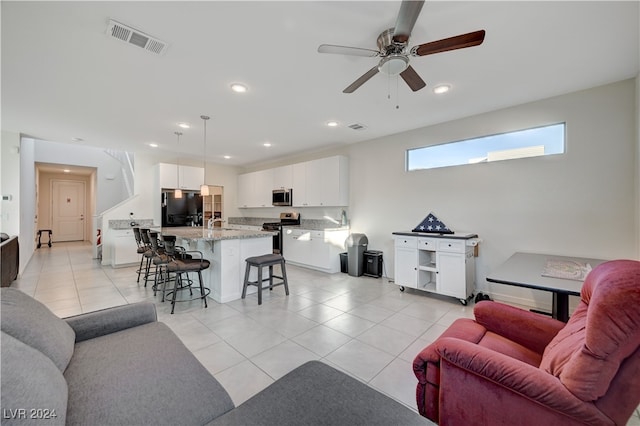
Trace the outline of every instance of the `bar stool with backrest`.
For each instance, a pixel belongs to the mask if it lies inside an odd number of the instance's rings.
[[[137,246],[137,253],[141,255],[139,269],[136,271],[138,275],[137,278],[137,282],[139,282],[141,273],[143,269],[143,262],[146,260],[149,264],[151,257],[149,252],[149,256],[145,255],[151,248],[145,244],[142,239],[141,232],[140,228],[134,226],[133,231]],[[146,264],[143,270],[147,270]]]
[[[165,237],[165,249],[167,254],[171,259],[165,266],[167,274],[171,273],[175,274],[173,290],[169,292],[172,306],[171,313],[173,315],[175,308],[175,303],[180,302],[191,301],[197,299],[202,299],[206,308],[208,307],[207,298],[210,292],[209,288],[205,287],[202,275],[202,271],[210,268],[210,261],[204,258],[202,252],[198,251],[188,251],[183,248],[175,245],[175,237],[171,238]],[[191,272],[196,272],[198,276],[200,295],[194,298],[184,299],[177,299],[177,295],[178,291],[189,289],[192,297],[192,282],[188,275]],[[163,287],[163,294],[165,289]]]
[[[155,267],[155,272],[153,273],[154,279],[153,287],[155,297],[157,291],[158,285],[158,278],[161,277],[161,267],[166,264],[172,259],[166,254],[164,246],[160,246],[159,233],[154,231],[149,231],[148,236],[152,249],[153,254],[152,261]]]
[[[278,254],[267,254],[259,256],[246,258],[246,265],[243,288],[241,299],[245,299],[247,288],[250,284],[256,286],[258,290],[258,305],[261,305],[262,301],[262,295],[263,283],[266,281],[270,282],[268,288],[272,291],[274,286],[284,285],[286,295],[289,296],[289,291],[285,265],[285,261],[284,257]],[[251,267],[257,267],[257,281],[250,281],[249,279]],[[274,265],[280,265],[282,273],[281,277],[274,275],[273,270]],[[268,277],[263,279],[263,267],[269,267]],[[274,284],[273,278],[279,278],[281,282]]]
[[[151,265],[154,254],[153,248],[149,236],[149,228],[140,228],[140,235],[142,242],[143,246],[148,249],[143,253],[143,257],[147,260],[146,261],[144,269],[145,272],[144,277],[145,283],[145,287],[147,286],[147,282],[149,278]]]

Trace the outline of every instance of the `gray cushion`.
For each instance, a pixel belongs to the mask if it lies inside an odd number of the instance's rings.
[[[67,385],[60,371],[49,358],[37,350],[2,332],[0,337],[1,355],[1,372],[2,380],[0,392],[1,397],[2,425],[20,424],[57,425],[65,425],[67,402]]]
[[[13,288],[1,288],[1,330],[28,345],[38,350],[51,359],[56,366],[63,372],[66,368],[73,353],[75,340],[75,334],[72,328],[64,321],[55,315],[41,303],[18,290]]]
[[[311,361],[294,370],[236,408],[228,413],[212,421],[209,425],[250,425],[254,426],[265,425],[291,426],[308,425],[378,425],[382,426],[397,425],[433,425],[430,421],[410,409],[359,381],[321,362]]]
[[[76,345],[74,355],[64,375],[69,388],[67,424],[88,425],[99,423],[113,425],[174,425],[205,424],[235,407],[228,394],[215,378],[208,372],[165,324],[154,322],[81,342]]]

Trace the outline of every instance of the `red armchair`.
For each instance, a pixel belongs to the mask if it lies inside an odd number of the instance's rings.
[[[414,360],[413,368],[418,381],[416,396],[420,414],[442,425],[619,425],[625,425],[640,402],[640,262],[631,260],[616,260],[601,264],[588,275],[582,287],[580,303],[566,324],[548,317],[499,303],[487,301],[479,302],[474,309],[475,320],[458,319],[434,342],[421,351]]]

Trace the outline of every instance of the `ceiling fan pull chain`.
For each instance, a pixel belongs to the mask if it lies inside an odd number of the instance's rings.
[[[396,109],[399,109],[399,78],[400,77],[396,76]]]

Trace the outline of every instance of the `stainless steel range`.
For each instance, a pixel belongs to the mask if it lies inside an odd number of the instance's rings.
[[[273,235],[273,253],[283,255],[282,232],[282,227],[289,225],[300,225],[300,214],[296,212],[284,212],[280,214],[280,222],[267,222],[262,224],[262,229],[266,231],[277,232],[277,235]]]

